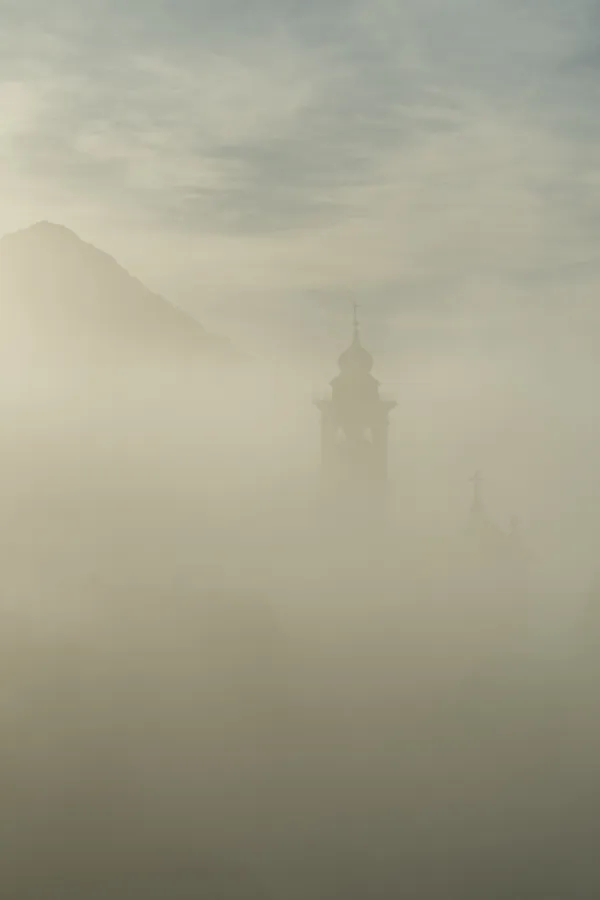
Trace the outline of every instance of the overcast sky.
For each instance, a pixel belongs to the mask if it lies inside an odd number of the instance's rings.
[[[598,532],[586,524],[600,507],[595,489],[600,427],[595,396],[600,374],[600,4],[593,0],[120,0],[0,0],[0,234],[43,220],[58,221],[109,253],[149,286],[194,312],[203,323],[248,347],[259,334],[289,353],[294,332],[306,349],[331,340],[340,350],[350,331],[350,299],[359,300],[366,344],[376,353],[376,374],[386,382],[425,378],[434,386],[411,391],[401,384],[397,434],[401,445],[421,427],[421,444],[430,448],[422,478],[448,464],[463,496],[466,473],[476,466],[502,474],[502,491],[511,489],[520,509],[545,524],[565,520],[592,537]],[[448,463],[450,435],[466,433],[471,425],[469,452],[460,445]],[[321,355],[316,381],[336,373],[330,351]],[[298,408],[307,400],[298,388]]]
[[[312,327],[355,295],[375,322],[397,318],[428,327],[442,316],[456,324],[482,310],[489,319],[560,302],[566,290],[586,302],[597,288],[600,226],[600,6],[592,0],[232,0],[4,0],[0,5],[0,233],[44,219],[61,222],[112,254],[143,281],[209,319],[269,314],[292,324],[310,308],[315,316]]]

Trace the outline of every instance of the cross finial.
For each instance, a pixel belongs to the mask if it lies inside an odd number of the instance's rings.
[[[473,507],[474,509],[479,507],[481,502],[481,486],[482,478],[481,473],[478,469],[472,476],[470,480],[473,485]]]
[[[358,330],[359,326],[359,324],[357,312],[359,307],[355,300],[354,302],[353,300],[353,326],[355,330]]]

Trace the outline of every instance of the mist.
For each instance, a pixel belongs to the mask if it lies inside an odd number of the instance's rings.
[[[5,892],[16,896],[325,896],[592,896],[597,882],[589,845],[597,734],[593,694],[598,672],[586,598],[594,583],[593,440],[578,409],[555,401],[560,384],[582,366],[577,358],[551,381],[535,342],[523,343],[519,361],[502,345],[492,353],[475,328],[444,344],[437,338],[393,364],[370,343],[384,385],[392,384],[399,403],[391,415],[390,470],[384,521],[375,521],[368,507],[333,505],[319,474],[319,421],[310,390],[325,387],[350,336],[350,321],[321,357],[251,353],[241,361],[184,363],[153,359],[104,366],[92,355],[85,364],[48,344],[47,365],[20,365],[18,343],[5,355],[3,387],[3,660]],[[521,514],[530,562],[524,582],[485,564],[467,541],[472,472],[485,465],[484,495],[490,517],[506,522],[514,510]],[[586,478],[588,506],[569,496]],[[284,347],[284,334],[266,331],[272,347]]]
[[[18,1],[0,10],[0,465],[2,724],[1,896],[13,900],[173,898],[323,900],[595,899],[600,889],[595,836],[600,739],[596,694],[600,682],[599,451],[598,221],[597,10],[591,0],[536,3],[459,0],[447,8],[436,0],[220,3],[93,3]],[[347,373],[354,400],[338,405],[335,394]]]

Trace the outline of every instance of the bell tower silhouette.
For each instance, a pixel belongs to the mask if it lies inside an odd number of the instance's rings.
[[[340,372],[331,382],[331,395],[314,401],[321,414],[321,456],[322,472],[326,482],[344,492],[361,492],[367,495],[381,495],[385,492],[388,470],[388,445],[389,413],[397,404],[392,400],[384,400],[379,393],[380,384],[372,374],[373,356],[362,346],[356,304],[353,304],[353,338],[350,346],[339,357],[338,364]]]

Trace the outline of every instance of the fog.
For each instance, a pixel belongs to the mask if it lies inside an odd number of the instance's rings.
[[[593,0],[348,0],[168,0],[5,0],[0,5],[0,500],[1,607],[0,900],[239,900],[472,900],[576,900],[600,896],[595,834],[600,740],[596,694],[600,678],[599,352],[598,3]]]
[[[390,418],[390,466],[385,512],[379,519],[368,505],[332,500],[320,474],[319,417],[310,392],[325,389],[350,338],[349,321],[311,356],[299,347],[286,355],[284,334],[265,322],[262,341],[241,360],[185,362],[152,357],[106,364],[92,353],[85,361],[50,340],[34,353],[24,331],[5,341],[2,386],[2,797],[3,895],[12,898],[364,898],[593,897],[600,886],[592,845],[599,736],[596,704],[598,625],[587,602],[595,584],[597,513],[595,481],[597,446],[586,359],[531,337],[525,329],[502,336],[484,324],[432,336],[393,326],[379,355],[366,317],[362,337],[375,357],[375,373],[399,401]],[[467,539],[473,472],[481,466],[488,515],[505,527],[512,513],[520,514],[528,564],[524,578],[485,563]]]

